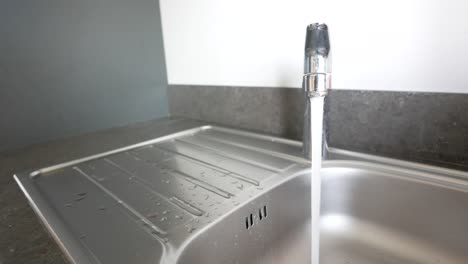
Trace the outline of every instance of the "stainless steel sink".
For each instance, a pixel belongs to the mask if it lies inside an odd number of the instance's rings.
[[[308,172],[308,161],[301,157],[301,143],[278,138],[211,126],[201,126],[187,130],[174,132],[154,140],[39,170],[22,173],[14,176],[37,214],[71,261],[78,263],[310,263],[310,180]],[[339,150],[331,148],[329,156],[333,159],[323,163],[321,239],[321,264],[384,263],[468,263],[468,174],[461,172]]]
[[[387,264],[400,263],[468,263],[468,192],[468,186],[466,180],[454,178],[393,167],[367,162],[338,160],[325,162],[323,170],[323,179],[321,234],[321,263],[327,264],[346,263],[383,263]],[[308,185],[309,179],[308,174],[298,174],[253,200],[196,238],[183,253],[179,263],[310,263],[310,205]],[[257,220],[252,228],[240,231],[239,219],[250,213],[259,214],[256,208],[262,208],[263,204],[268,204],[268,217],[264,220]]]

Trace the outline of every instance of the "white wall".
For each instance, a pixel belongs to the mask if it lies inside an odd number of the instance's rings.
[[[367,0],[269,0],[161,0],[162,22],[169,84],[178,84],[252,86],[300,87],[303,62],[303,54],[306,25],[313,22],[324,22],[329,24],[333,56],[333,88],[348,89],[396,90],[458,92],[468,93],[468,37],[468,19],[465,15],[468,8],[468,2],[461,0],[388,0],[383,1]]]

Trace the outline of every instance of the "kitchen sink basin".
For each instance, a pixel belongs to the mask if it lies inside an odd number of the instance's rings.
[[[197,126],[189,129],[173,131],[153,140],[62,164],[15,175],[17,181],[40,219],[72,263],[310,263],[310,189],[309,162],[301,157],[301,142],[212,126]],[[335,149],[329,149],[329,159],[322,164],[321,264],[418,263],[467,264],[468,257],[468,173],[456,171]]]
[[[385,264],[408,263],[420,264],[435,263],[468,263],[468,229],[465,225],[468,221],[468,186],[465,179],[454,178],[367,162],[338,160],[324,162],[322,188],[321,234],[321,264],[350,263],[368,264],[375,263]],[[310,179],[308,174],[299,174],[289,178],[284,182],[253,200],[198,236],[182,254],[179,263],[310,263],[310,190],[308,186]],[[261,207],[268,205],[268,216],[263,220],[256,216],[253,227],[245,229],[242,225],[243,218],[251,213],[261,216]]]

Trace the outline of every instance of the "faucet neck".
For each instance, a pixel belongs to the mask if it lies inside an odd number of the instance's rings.
[[[303,148],[304,156],[308,159],[312,159],[312,148],[314,132],[322,131],[321,139],[322,158],[325,158],[327,149],[326,136],[326,125],[323,124],[323,113],[324,98],[327,94],[331,86],[331,68],[330,45],[328,31],[328,27],[324,24],[315,23],[308,26],[307,28],[305,49],[303,87],[305,95],[305,106],[303,138]],[[312,113],[316,119],[319,115],[322,120],[316,120],[312,123]],[[312,124],[320,129],[315,128],[313,132]],[[317,112],[322,113],[320,116]]]

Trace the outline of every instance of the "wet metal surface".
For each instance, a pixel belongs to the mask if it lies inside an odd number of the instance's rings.
[[[195,236],[203,229],[234,210],[240,205],[263,192],[264,188],[283,177],[307,168],[307,162],[296,155],[300,154],[300,143],[230,130],[206,126],[187,130],[121,149],[19,175],[17,179],[37,213],[61,246],[68,258],[74,262],[105,263],[153,263],[157,259],[165,260],[174,258],[188,240]]]
[[[193,124],[182,126],[180,121],[165,124],[166,132],[149,141],[35,171],[17,175],[18,182],[35,210],[69,259],[78,263],[310,263],[310,179],[308,162],[301,158],[301,143],[242,131]],[[322,175],[321,260],[324,264],[347,263],[405,263],[418,264],[429,263],[460,264],[468,262],[467,213],[465,209],[468,205],[468,173],[335,149],[331,149],[330,156],[333,160],[324,162]]]

